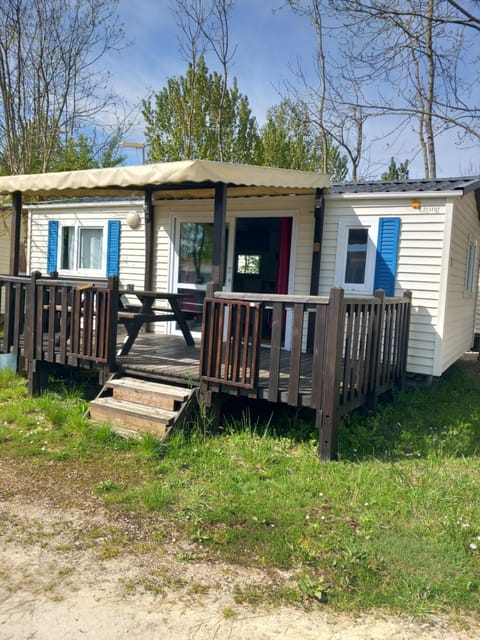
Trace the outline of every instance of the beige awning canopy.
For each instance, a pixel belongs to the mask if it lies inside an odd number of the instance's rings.
[[[142,194],[146,190],[152,190],[157,197],[193,197],[195,190],[213,188],[216,183],[224,183],[233,188],[229,191],[229,195],[271,195],[289,193],[312,193],[318,188],[328,187],[329,183],[328,177],[318,173],[256,166],[224,163],[202,160],[184,161],[64,172],[0,177],[0,194],[22,193],[24,197],[33,196],[51,196],[120,195],[120,193],[128,195]]]

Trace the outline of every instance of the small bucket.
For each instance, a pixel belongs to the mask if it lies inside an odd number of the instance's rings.
[[[11,369],[17,373],[17,365],[18,363],[16,354],[8,354],[2,353],[0,356],[0,369]]]

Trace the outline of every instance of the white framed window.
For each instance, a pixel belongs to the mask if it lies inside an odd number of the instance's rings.
[[[212,279],[213,243],[213,223],[210,217],[201,214],[194,216],[179,216],[174,219],[174,234],[175,238],[173,268],[172,272],[173,278],[172,283],[173,291],[182,294],[182,309],[189,313],[188,322],[190,329],[194,335],[199,335],[202,326],[203,306],[207,285]],[[177,332],[178,328],[173,322],[170,327],[171,331]]]
[[[104,277],[106,271],[107,249],[107,230],[105,224],[94,224],[96,225],[73,223],[75,224],[63,223],[59,227],[58,240],[58,272],[63,275],[70,275],[74,274],[84,276]]]
[[[464,294],[467,297],[471,297],[474,292],[474,281],[476,269],[477,253],[477,245],[476,241],[469,236],[467,249]]]
[[[336,264],[336,284],[344,289],[347,293],[360,294],[372,294],[374,286],[378,228],[378,218],[366,218],[350,217],[339,219]]]

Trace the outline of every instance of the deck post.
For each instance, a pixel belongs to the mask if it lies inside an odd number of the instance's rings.
[[[21,220],[22,216],[22,192],[17,191],[12,194],[12,210],[10,234],[10,256],[9,275],[16,276],[19,274],[20,258]]]
[[[144,285],[144,289],[147,291],[152,290],[153,286],[153,262],[154,258],[153,253],[153,228],[154,212],[152,192],[150,189],[145,190],[144,207],[145,246],[145,262]]]
[[[404,387],[407,368],[408,350],[408,342],[410,322],[411,312],[412,291],[407,290],[403,292],[403,297],[409,300],[405,314],[403,326],[403,332],[401,338],[400,337],[402,351],[401,355],[400,372],[400,376],[396,380],[396,385],[401,391]]]
[[[311,269],[310,295],[318,296],[319,292],[320,271],[323,235],[325,208],[325,202],[323,189],[317,189],[315,198],[314,219],[314,228]],[[315,323],[315,318],[314,314],[308,314],[307,351],[313,353]]]
[[[48,386],[48,378],[51,368],[48,362],[34,359],[36,360],[29,360],[27,364],[28,374],[28,390],[31,397],[40,395]]]
[[[211,407],[210,419],[211,417],[210,429],[212,433],[217,433],[220,429],[222,416],[223,406],[223,398],[221,393],[212,393],[210,408]]]
[[[385,307],[385,290],[379,289],[374,292],[374,296],[380,300],[378,311],[375,317],[374,328],[374,333],[371,347],[373,355],[372,362],[372,374],[370,390],[366,399],[366,407],[373,411],[376,409],[379,393],[378,391],[381,378],[382,356],[382,332]]]
[[[199,402],[203,407],[207,408],[211,411],[210,416],[211,418],[210,429],[213,434],[218,431],[220,427],[223,407],[223,398],[221,393],[209,390],[207,385],[201,381],[199,393]]]
[[[36,342],[37,320],[37,307],[38,309],[37,297],[38,293],[37,280],[42,277],[40,271],[34,271],[31,275],[29,286],[26,295],[25,315],[24,342],[24,356],[27,362],[36,360]]]
[[[27,366],[28,382],[28,392],[30,396],[39,396],[48,385],[48,376],[50,369],[49,365],[42,360],[43,356],[43,346],[42,337],[40,333],[40,341],[37,345],[37,331],[42,329],[43,321],[43,306],[38,304],[38,289],[37,280],[43,276],[39,271],[33,271],[30,280],[29,287],[27,291],[25,327],[28,327],[29,331],[25,334],[24,351],[25,361]],[[36,317],[40,313],[42,317]]]
[[[212,280],[207,286],[207,297],[211,297],[215,291],[222,288],[224,277],[225,255],[226,216],[227,198],[227,185],[223,183],[217,183],[215,187],[214,212],[213,247],[212,266]]]
[[[103,377],[106,378],[109,372],[114,372],[117,368],[116,354],[117,346],[118,313],[119,303],[119,279],[117,275],[113,275],[108,278],[109,302],[107,312],[109,316],[107,320],[108,331],[107,342],[107,363],[104,368]]]
[[[340,388],[340,378],[344,330],[344,292],[342,288],[335,287],[330,290],[330,299],[327,309],[327,316],[325,338],[325,357],[324,364],[321,409],[316,410],[316,424],[319,430],[319,437],[318,452],[322,461],[336,460],[338,456],[338,435],[339,417],[338,408]]]

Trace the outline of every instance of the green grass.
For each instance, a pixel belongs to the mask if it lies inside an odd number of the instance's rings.
[[[105,426],[95,426],[83,417],[87,405],[82,392],[61,389],[34,400],[26,397],[24,380],[0,372],[0,451],[67,470],[96,461],[101,472],[92,478],[90,490],[107,501],[141,513],[158,512],[176,536],[188,541],[191,551],[183,558],[221,560],[248,566],[283,569],[292,579],[274,593],[248,587],[238,595],[238,601],[318,602],[337,609],[386,608],[411,614],[480,612],[480,375],[456,367],[432,387],[397,393],[394,403],[381,405],[374,416],[355,415],[346,418],[341,428],[340,462],[323,464],[318,461],[314,428],[305,415],[271,417],[264,422],[246,417],[233,421],[218,434],[209,435],[207,416],[188,433],[177,433],[165,445],[150,436],[138,442],[121,440]]]

